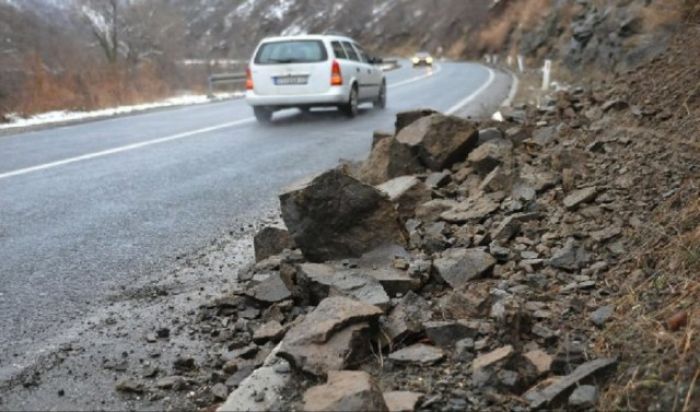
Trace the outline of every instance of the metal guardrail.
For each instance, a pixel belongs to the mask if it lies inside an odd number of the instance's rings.
[[[244,71],[239,73],[225,73],[213,74],[209,76],[208,81],[208,87],[209,95],[213,96],[215,84],[232,84],[241,83],[245,81],[246,77],[246,73]]]
[[[213,96],[214,88],[217,84],[230,84],[243,83],[246,78],[246,72],[238,72],[236,73],[219,73],[210,75],[208,79],[208,91],[210,96]],[[380,64],[384,69],[384,71],[389,71],[400,67],[399,63],[397,59],[386,59]]]

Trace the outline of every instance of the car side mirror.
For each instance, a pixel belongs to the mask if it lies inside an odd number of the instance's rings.
[[[370,63],[376,65],[382,64],[383,63],[383,59],[379,57],[370,57],[369,60]]]

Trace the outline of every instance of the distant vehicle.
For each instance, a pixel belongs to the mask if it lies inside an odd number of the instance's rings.
[[[349,117],[355,117],[358,113],[358,104],[371,101],[375,107],[384,108],[386,104],[387,92],[385,76],[380,66],[382,59],[371,57],[354,41],[347,37],[335,35],[302,35],[297,36],[265,38],[257,47],[246,73],[246,100],[252,106],[257,120],[262,123],[269,123],[275,111],[287,108],[297,108],[306,111],[313,107],[336,106]]]
[[[414,67],[421,66],[427,66],[432,67],[434,59],[433,58],[429,53],[425,52],[417,52],[412,59],[412,62]]]

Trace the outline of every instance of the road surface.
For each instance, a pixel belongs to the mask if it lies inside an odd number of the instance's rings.
[[[45,351],[60,333],[82,321],[105,304],[105,297],[149,274],[166,271],[178,257],[199,250],[221,234],[236,231],[276,207],[279,190],[300,177],[335,166],[340,158],[358,160],[367,156],[373,130],[392,131],[395,112],[423,107],[469,115],[492,113],[509,93],[509,77],[477,64],[444,62],[432,69],[414,69],[407,65],[388,74],[389,93],[387,110],[373,110],[370,104],[352,121],[335,111],[321,111],[304,114],[293,110],[278,114],[273,126],[258,125],[253,119],[251,109],[241,100],[237,100],[165,110],[0,137],[0,331],[0,379],[6,379],[27,365],[26,359]]]

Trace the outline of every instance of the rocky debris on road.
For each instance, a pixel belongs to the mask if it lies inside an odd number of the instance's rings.
[[[241,273],[240,290],[216,307],[215,316],[225,315],[242,327],[229,337],[229,358],[239,369],[225,374],[249,375],[259,363],[265,346],[281,340],[278,356],[288,362],[289,373],[297,378],[281,402],[289,409],[367,408],[383,390],[387,402],[371,406],[399,410],[453,410],[498,408],[520,410],[526,408],[591,407],[615,360],[594,355],[596,342],[614,314],[613,291],[607,284],[611,268],[626,257],[627,231],[635,220],[634,185],[619,185],[609,178],[613,169],[624,175],[616,158],[629,144],[619,141],[626,131],[593,132],[583,113],[602,104],[581,91],[566,96],[567,109],[525,108],[522,123],[489,124],[481,129],[476,123],[421,111],[399,116],[398,134],[379,136],[368,159],[356,172],[343,167],[320,174],[280,196],[282,216],[297,249],[284,248]],[[350,367],[364,372],[356,379],[347,378]],[[389,168],[396,159],[411,171]],[[602,149],[591,146],[592,141],[606,141]],[[241,384],[224,377],[232,389]]]

